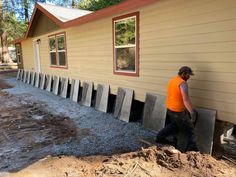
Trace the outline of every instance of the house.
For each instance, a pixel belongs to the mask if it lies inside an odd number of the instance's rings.
[[[227,122],[236,123],[236,20],[236,0],[216,0],[212,1],[200,0],[127,0],[119,4],[94,12],[76,10],[40,3],[36,4],[26,35],[21,39],[15,40],[16,49],[20,68],[50,74],[93,81],[95,85],[99,83],[110,84],[111,93],[115,94],[118,87],[134,89],[134,99],[144,101],[147,92],[156,93],[162,95],[166,95],[166,86],[169,79],[175,75],[181,66],[188,65],[194,70],[195,76],[189,81],[190,93],[194,106],[217,110],[217,119]]]

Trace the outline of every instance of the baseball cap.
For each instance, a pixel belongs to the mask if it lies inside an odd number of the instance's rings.
[[[187,66],[182,66],[179,70],[179,74],[183,74],[183,73],[191,75],[195,75],[194,74],[191,68]]]

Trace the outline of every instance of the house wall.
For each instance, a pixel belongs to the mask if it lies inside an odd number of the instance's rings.
[[[48,45],[48,34],[40,36],[41,42],[40,52],[42,73],[51,73],[72,78],[94,81],[95,85],[98,83],[110,84],[111,88],[111,92],[115,94],[118,87],[130,88],[135,90],[135,99],[144,101],[146,92],[150,92],[165,95],[166,93],[166,86],[169,79],[177,74],[179,67],[186,65],[191,66],[196,75],[189,80],[190,94],[194,105],[200,107],[218,110],[218,119],[234,123],[236,123],[236,17],[236,0],[200,0],[196,1],[192,0],[159,0],[156,3],[127,13],[138,11],[140,12],[140,77],[113,75],[112,21],[112,17],[107,18],[93,22],[63,30],[55,31],[54,33],[66,31],[68,65],[68,69],[50,68],[49,52]],[[32,68],[33,62],[24,57],[25,69]],[[25,42],[29,49],[31,44]],[[28,58],[33,56],[28,52]],[[125,13],[114,16],[124,15]]]
[[[35,67],[34,60],[33,44],[33,42],[31,38],[28,39],[21,42],[22,52],[23,64],[23,68],[26,70],[34,70],[34,65]]]

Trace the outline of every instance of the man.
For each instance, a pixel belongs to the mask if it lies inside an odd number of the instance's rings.
[[[169,123],[157,134],[156,141],[157,143],[161,143],[166,142],[166,138],[172,135],[179,135],[176,137],[182,137],[176,140],[177,145],[182,152],[191,150],[198,151],[195,139],[194,130],[194,124],[196,120],[196,114],[193,108],[188,92],[188,87],[187,80],[190,79],[190,76],[194,75],[192,70],[189,66],[184,66],[179,69],[178,75],[170,80],[168,84],[167,91],[167,97],[166,101],[167,111],[167,120]],[[186,142],[186,144],[179,144],[179,142]]]

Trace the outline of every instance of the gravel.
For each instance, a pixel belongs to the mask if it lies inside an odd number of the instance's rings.
[[[156,134],[153,132],[144,128],[138,123],[130,122],[132,123],[127,123],[117,119],[110,114],[103,113],[95,110],[94,108],[90,107],[83,106],[69,99],[65,99],[55,95],[53,93],[45,91],[22,82],[17,80],[14,78],[9,78],[4,80],[15,87],[8,89],[3,90],[21,99],[21,104],[32,104],[36,102],[42,104],[49,111],[53,114],[68,117],[72,119],[78,129],[89,129],[89,135],[84,137],[80,141],[76,141],[72,140],[65,143],[61,145],[53,145],[52,150],[53,155],[70,155],[81,156],[94,155],[101,154],[108,155],[121,152],[128,152],[137,150],[144,146],[140,141],[140,139],[154,139]],[[35,119],[42,119],[36,116]]]

